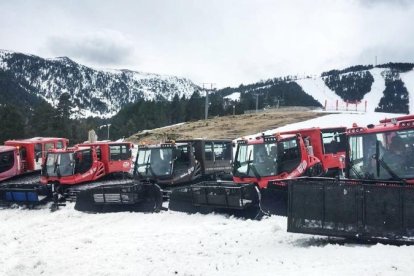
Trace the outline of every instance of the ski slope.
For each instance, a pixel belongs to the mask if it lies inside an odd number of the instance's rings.
[[[410,92],[414,91],[414,71],[410,71],[406,73],[400,73],[400,77],[401,79],[404,83],[406,88],[409,93],[409,106],[410,113],[414,113],[414,93],[410,93]]]
[[[318,77],[316,78],[308,78],[296,80],[296,83],[300,86],[301,86],[305,93],[306,93],[311,96],[316,100],[323,105],[324,105],[326,100],[331,103],[338,101],[342,101],[342,99],[332,90],[326,85],[322,78]]]
[[[15,209],[0,209],[0,275],[179,275],[367,275],[410,275],[414,269],[412,258],[414,251],[414,246],[397,246],[377,244],[337,244],[324,237],[286,233],[287,218],[274,216],[258,221],[244,220],[217,214],[203,215],[198,214],[190,215],[169,211],[154,214],[132,213],[86,214],[75,210],[72,202],[58,211],[53,213],[45,208],[39,210]],[[276,129],[283,130],[306,127],[348,125],[354,122],[363,125],[375,122],[385,117],[394,117],[395,114],[366,113],[368,114],[333,114]]]
[[[338,95],[327,86],[321,77],[317,77],[315,78],[308,78],[296,80],[295,82],[302,87],[305,93],[311,96],[324,106],[326,100],[331,108],[332,109],[337,100],[342,104],[343,101]],[[375,68],[369,70],[375,81],[372,83],[370,92],[367,93],[361,101],[364,105],[367,101],[367,112],[374,112],[378,106],[381,98],[383,97],[383,93],[385,89],[385,82],[384,78],[381,74],[385,71],[389,71],[389,69]],[[400,78],[404,83],[409,93],[409,107],[410,113],[414,113],[414,71],[410,71],[406,73],[400,73]]]

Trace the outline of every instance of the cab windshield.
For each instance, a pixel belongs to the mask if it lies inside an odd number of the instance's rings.
[[[403,130],[401,131],[394,131],[354,136],[349,137],[349,175],[351,178],[370,179],[393,180],[397,180],[414,178],[414,130]]]
[[[11,169],[14,165],[14,151],[10,151],[6,152],[1,152],[0,155],[0,173],[2,173]]]
[[[74,152],[50,153],[47,154],[46,163],[42,173],[46,173],[47,176],[58,176],[56,177],[68,176],[76,174],[81,174],[85,173],[90,170],[93,164],[92,151],[91,149],[84,149]]]
[[[270,176],[275,176],[285,172],[289,173],[299,165],[301,160],[300,153],[296,139],[294,138],[272,143],[256,144],[239,144],[235,160],[234,175],[240,177],[257,177],[255,178]]]
[[[137,172],[141,175],[145,177],[151,177],[166,176],[171,175],[172,167],[172,148],[143,148],[138,150],[137,168]]]
[[[74,153],[70,152],[71,153],[48,153],[47,156],[46,164],[45,168],[47,176],[66,176],[73,175],[74,173]]]

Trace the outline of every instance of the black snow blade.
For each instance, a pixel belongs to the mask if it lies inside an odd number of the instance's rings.
[[[273,181],[269,181],[267,188],[261,190],[261,198],[260,205],[261,209],[265,214],[272,215],[287,216],[287,205],[288,199],[287,184],[285,180],[277,180]]]
[[[160,187],[155,184],[139,183],[110,185],[103,185],[80,191],[77,195],[76,200],[75,209],[79,211],[95,213],[100,212],[121,212],[125,211],[142,212],[157,212],[161,210],[162,206],[162,193]]]
[[[175,211],[190,213],[200,213],[204,214],[213,212],[224,213],[240,217],[255,219],[260,219],[263,214],[260,209],[259,203],[260,199],[260,193],[254,184],[247,183],[241,184],[228,181],[229,182],[213,181],[206,181],[184,187],[173,189],[170,195],[169,204],[169,209]]]
[[[52,192],[50,186],[44,185],[40,184],[8,184],[0,186],[0,202],[4,205],[17,204],[22,205],[26,205],[31,206],[43,204],[49,201],[52,196]]]
[[[327,179],[322,178],[305,178],[288,181],[288,194],[289,198],[288,213],[288,231],[290,232],[332,236],[364,240],[409,241],[414,241],[414,187],[403,182],[397,182],[362,180]]]

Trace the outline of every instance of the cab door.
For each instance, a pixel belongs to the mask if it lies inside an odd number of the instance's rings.
[[[205,172],[203,173],[209,174],[217,172],[223,172],[230,173],[232,169],[232,163],[231,165],[232,157],[232,145],[230,141],[206,141],[204,148],[204,168]]]
[[[40,170],[42,166],[43,162],[43,151],[44,153],[43,144],[41,143],[36,143],[34,146],[34,170]]]
[[[132,163],[131,159],[132,155],[130,144],[127,143],[123,144],[109,145],[109,172],[129,172],[131,168]]]
[[[213,143],[214,145],[214,167],[217,172],[221,172],[230,173],[232,170],[232,145],[230,141],[221,141],[217,142],[217,141]]]

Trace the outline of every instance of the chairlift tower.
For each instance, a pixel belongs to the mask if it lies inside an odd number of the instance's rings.
[[[203,91],[207,92],[206,93],[205,104],[205,120],[209,119],[208,118],[209,98],[208,100],[209,92],[215,91],[216,89],[212,87],[216,84],[214,83],[203,83]],[[206,88],[209,84],[210,88],[211,89]]]

